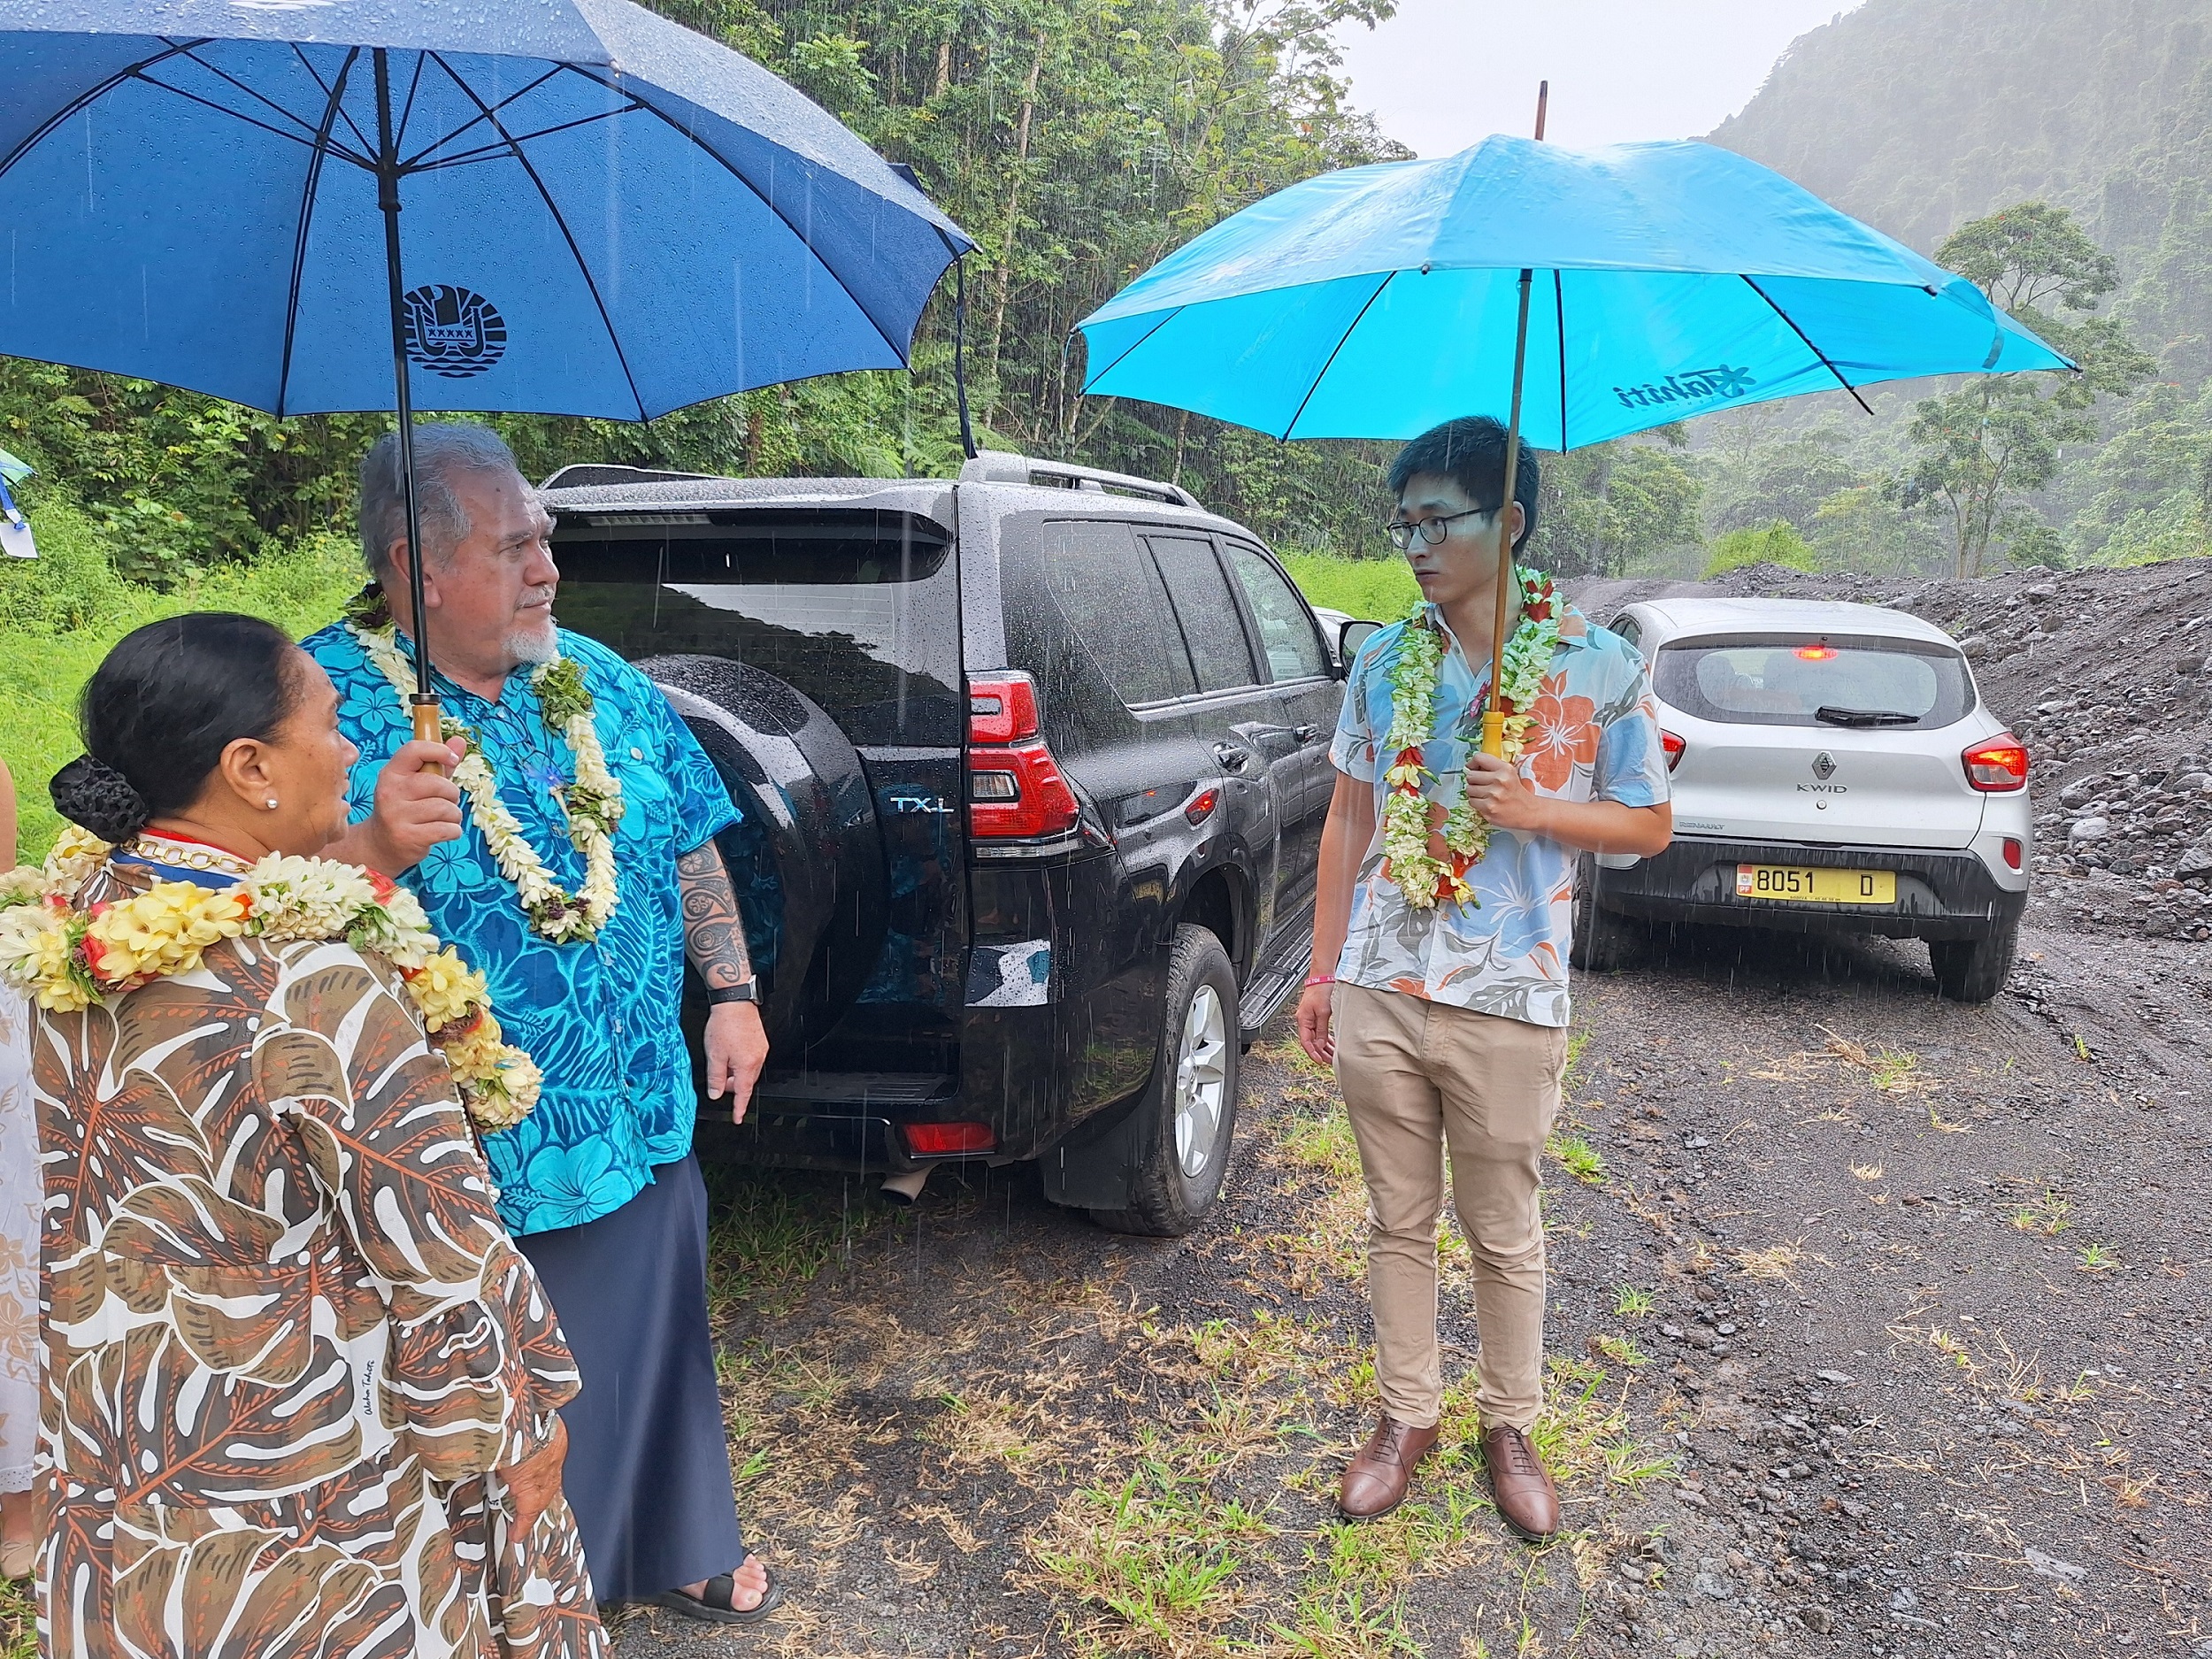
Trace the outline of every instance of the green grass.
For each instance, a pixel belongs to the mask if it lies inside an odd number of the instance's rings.
[[[1355,617],[1389,622],[1402,617],[1421,595],[1410,568],[1402,558],[1349,559],[1322,554],[1284,553],[1282,563],[1312,604],[1340,610]]]
[[[330,621],[361,580],[357,557],[337,537],[314,537],[281,558],[211,573],[174,592],[157,592],[118,579],[92,526],[67,503],[50,502],[40,509],[35,522],[41,556],[36,562],[0,565],[0,756],[15,777],[20,816],[19,858],[41,858],[61,825],[47,797],[46,780],[81,750],[75,723],[79,690],[113,644],[132,629],[163,617],[193,610],[232,610],[265,617],[298,636]]]

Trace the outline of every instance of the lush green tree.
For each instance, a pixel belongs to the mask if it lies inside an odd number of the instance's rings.
[[[2035,534],[2036,521],[2015,511],[2020,495],[2048,485],[2059,467],[2062,445],[2093,442],[2100,434],[2088,411],[2099,396],[2129,394],[2156,367],[2113,320],[2083,316],[2070,320],[2039,309],[2045,302],[2084,314],[2117,283],[2114,266],[2062,210],[2029,202],[1960,227],[1938,250],[1939,262],[1970,278],[1992,300],[2075,360],[2078,372],[2058,376],[1985,375],[1916,405],[1908,432],[1919,451],[1899,479],[1899,498],[1907,507],[1926,504],[1947,516],[1952,531],[1955,577],[1978,575],[1993,541],[2032,541],[2039,555],[2047,552],[2047,539]]]
[[[1660,428],[1640,440],[1617,440],[1544,459],[1544,479],[1531,557],[1561,575],[1615,575],[1678,548],[1697,546],[1703,539],[1700,509],[1705,484],[1685,456],[1686,434],[1681,425]]]
[[[1713,542],[1702,575],[1707,580],[1732,570],[1763,563],[1809,572],[1818,569],[1812,548],[1787,520],[1777,519],[1763,527],[1735,529]]]

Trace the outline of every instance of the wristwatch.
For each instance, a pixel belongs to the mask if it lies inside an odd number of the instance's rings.
[[[706,992],[706,1001],[711,1006],[733,1003],[758,1003],[757,976],[749,978],[741,984],[719,987],[709,987]]]

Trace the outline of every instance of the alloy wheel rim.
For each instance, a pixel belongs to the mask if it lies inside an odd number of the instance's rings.
[[[1212,1160],[1225,1107],[1227,1072],[1227,1033],[1224,1005],[1213,986],[1202,984],[1194,995],[1182,1025],[1176,1069],[1175,1128],[1179,1164],[1185,1178],[1194,1179],[1203,1173]]]

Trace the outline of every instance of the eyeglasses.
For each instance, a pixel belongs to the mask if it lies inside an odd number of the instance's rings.
[[[1409,549],[1417,533],[1424,542],[1431,546],[1440,545],[1449,533],[1448,526],[1456,520],[1467,518],[1490,518],[1495,517],[1497,510],[1474,510],[1415,521],[1394,520],[1387,522],[1385,527],[1392,544],[1402,551]]]

